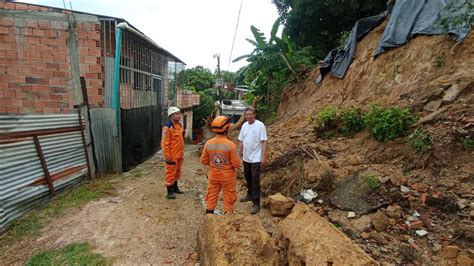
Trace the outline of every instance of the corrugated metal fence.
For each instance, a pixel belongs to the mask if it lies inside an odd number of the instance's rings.
[[[90,109],[92,131],[95,142],[95,147],[99,171],[101,173],[117,173],[122,171],[122,162],[121,149],[119,137],[115,123],[115,113],[113,109],[105,108]]]
[[[85,142],[83,122],[78,114],[63,114],[59,115],[38,115],[12,116],[0,115],[0,232],[4,229],[9,222],[36,206],[40,202],[46,200],[56,193],[79,182],[82,177],[87,176],[89,172],[87,160],[85,154]]]

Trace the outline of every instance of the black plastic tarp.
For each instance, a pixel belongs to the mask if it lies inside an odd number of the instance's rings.
[[[447,17],[445,16],[454,17],[469,11],[465,8],[459,8],[447,12],[444,8],[450,4],[459,4],[461,0],[397,0],[390,15],[389,21],[375,51],[374,56],[381,54],[387,49],[398,47],[406,43],[415,35],[423,34],[430,35],[451,34],[456,41],[462,41],[469,33],[470,29],[470,25],[448,25],[448,30],[439,21],[440,16]],[[386,13],[358,20],[354,26],[342,49],[334,49],[328,53],[326,57],[320,65],[320,74],[315,83],[320,83],[325,74],[329,72],[334,76],[338,78],[343,79],[353,59],[356,50],[357,42],[364,36],[383,21]]]
[[[343,49],[338,49],[331,51],[328,55],[325,60],[333,60],[330,72],[334,76],[342,79],[343,78],[353,59],[354,55],[356,51],[357,42],[361,40],[364,36],[377,26],[384,20],[385,16],[384,14],[380,14],[380,15],[364,18],[357,21],[352,29],[350,34],[346,40]],[[327,66],[330,64],[327,62]]]
[[[461,3],[461,0],[397,0],[388,23],[383,33],[374,55],[378,55],[382,53],[388,48],[398,47],[409,41],[413,36],[422,34],[425,35],[437,35],[450,33],[456,41],[462,41],[468,34],[470,30],[470,25],[465,24],[453,25],[441,25],[439,17],[444,16],[454,17],[464,13],[468,12],[467,8],[457,8],[456,3]],[[454,8],[449,12],[443,9],[449,4],[455,4]]]

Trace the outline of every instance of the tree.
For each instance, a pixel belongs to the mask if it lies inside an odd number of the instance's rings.
[[[341,32],[346,31],[350,31],[354,24],[358,19],[374,15],[384,10],[386,1],[378,0],[276,0],[272,0],[276,6],[281,20],[288,32],[288,35],[292,43],[300,47],[312,47],[312,54],[318,58],[323,58],[332,49],[338,46]]]
[[[215,79],[215,75],[208,69],[201,66],[196,66],[196,67],[185,70],[185,79],[184,84],[186,89],[189,89],[198,92],[214,87]]]

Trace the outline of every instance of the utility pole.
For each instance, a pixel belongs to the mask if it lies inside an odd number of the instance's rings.
[[[214,54],[214,58],[217,58],[217,76],[216,83],[218,90],[219,111],[219,115],[222,115],[222,99],[221,90],[223,83],[221,76],[220,69],[220,55],[218,54]]]

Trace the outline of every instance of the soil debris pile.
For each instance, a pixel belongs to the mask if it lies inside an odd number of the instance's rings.
[[[223,216],[213,215],[206,215],[202,224],[198,232],[198,252],[201,265],[278,265],[279,256],[278,250],[270,236],[265,230],[261,222],[257,217],[253,217],[241,215],[227,215]]]

